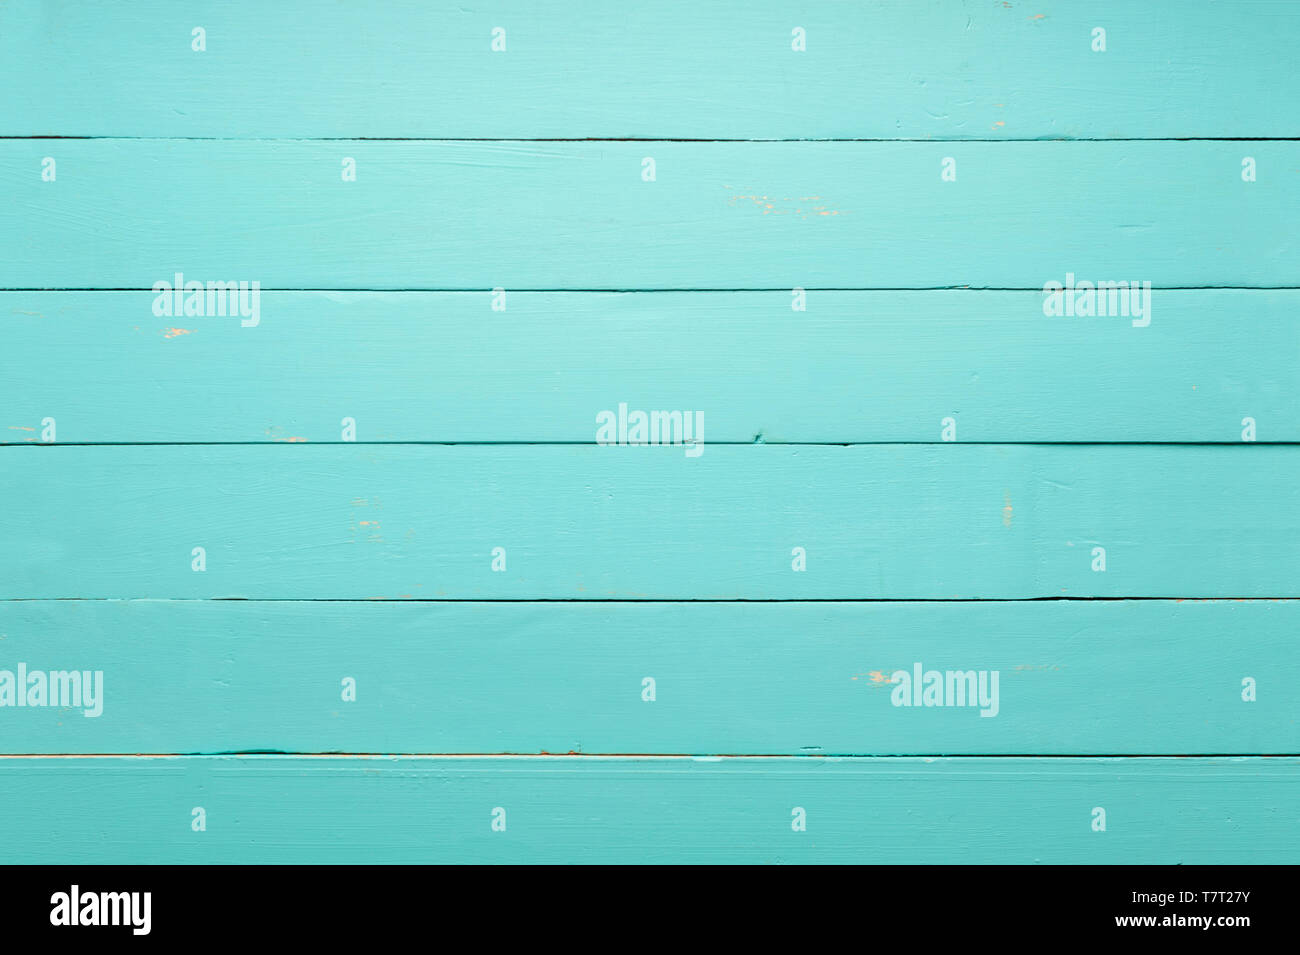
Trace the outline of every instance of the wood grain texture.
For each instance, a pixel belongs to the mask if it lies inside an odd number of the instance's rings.
[[[1137,328],[1124,318],[1044,317],[1042,292],[809,292],[806,311],[794,312],[789,291],[750,293],[507,293],[504,312],[493,311],[491,293],[264,293],[257,327],[226,317],[156,317],[151,292],[0,292],[0,443],[39,443],[45,416],[55,416],[61,442],[338,442],[344,415],[356,418],[359,441],[590,442],[597,412],[629,401],[633,408],[705,410],[709,439],[721,442],[939,442],[943,417],[953,416],[965,441],[1240,441],[1242,417],[1254,417],[1260,441],[1297,441],[1300,437],[1300,297],[1296,290],[1160,290],[1154,297],[1151,325]]]
[[[1276,0],[839,3],[658,0],[645,4],[219,2],[84,6],[8,0],[0,9],[0,578],[0,839],[5,863],[538,862],[1300,863],[1300,495],[1300,75],[1294,67],[1300,5]],[[1044,315],[1043,288],[1066,281],[1150,283],[1149,320]],[[596,447],[598,413],[629,409],[700,413],[702,445]],[[179,275],[198,283],[260,282],[255,317],[161,310],[150,289]],[[997,676],[996,699],[896,707],[895,670]],[[14,698],[14,673],[101,673],[96,714],[68,699]]]
[[[1300,597],[1300,504],[1293,487],[1300,447],[947,445],[716,446],[691,459],[681,447],[337,445],[130,447],[9,447],[3,451],[0,496],[11,509],[0,551],[0,597],[529,598],[916,598],[1090,596],[1205,597]],[[507,571],[491,571],[494,547],[507,550]],[[194,547],[206,548],[206,572],[191,570]],[[794,547],[806,549],[807,571],[792,571]],[[1094,572],[1095,547],[1106,548],[1106,572]]]
[[[1295,864],[1300,858],[1295,798],[1300,762],[1296,758],[1180,759],[796,759],[402,758],[185,757],[168,759],[0,759],[0,830],[10,863],[94,864],[130,858],[141,863],[510,862],[654,863],[722,862],[1025,863]],[[1091,831],[1092,810],[1106,809],[1107,831]],[[806,811],[807,831],[791,831],[793,808]],[[191,831],[195,807],[206,810],[206,832]],[[505,809],[506,831],[492,831],[492,812]]]
[[[511,2],[440,4],[406,0],[375,5],[233,2],[187,4],[183,10],[159,0],[84,9],[28,0],[8,0],[0,9],[0,85],[15,92],[0,124],[0,135],[356,137],[1020,138],[1294,136],[1300,128],[1294,54],[1297,9],[1287,2],[1182,2],[1176,8],[1105,0],[1082,6],[1056,0],[1025,3],[870,2],[846,3],[659,0],[612,10],[593,0],[552,5]],[[1092,30],[1107,29],[1106,52],[1092,51]],[[192,51],[192,29],[206,28],[206,51]],[[793,28],[806,30],[806,52],[792,52]],[[492,52],[492,29],[506,30],[506,50]]]
[[[179,272],[196,281],[258,281],[267,289],[726,289],[981,287],[1038,289],[1071,273],[1085,280],[1151,282],[1154,287],[1300,286],[1300,253],[1293,219],[1300,202],[1300,142],[759,143],[270,142],[102,139],[85,141],[0,140],[0,288],[149,288]],[[1240,165],[1247,154],[1257,161],[1258,181],[1242,182]],[[42,181],[42,158],[57,159],[57,181]],[[357,181],[342,182],[341,161],[356,160]],[[956,160],[957,181],[941,181],[944,158]],[[645,157],[656,159],[656,182],[641,179]]]
[[[1300,751],[1300,601],[820,603],[454,603],[135,601],[0,601],[0,671],[99,670],[99,715],[86,718],[77,708],[1,708],[4,753],[616,753],[817,755],[948,754],[1170,754],[1279,753]],[[940,707],[895,706],[891,676],[920,662],[926,670],[997,671],[995,709],[963,696]],[[344,702],[344,679],[355,680],[355,699]],[[1255,681],[1256,699],[1243,701],[1245,679]],[[654,681],[654,701],[644,699],[646,677]]]

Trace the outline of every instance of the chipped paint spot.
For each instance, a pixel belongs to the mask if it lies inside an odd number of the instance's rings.
[[[747,202],[764,215],[793,216],[805,219],[815,216],[836,216],[849,214],[844,210],[829,209],[826,205],[817,205],[809,209],[797,204],[801,202],[822,202],[824,197],[817,195],[793,197],[787,196],[780,197],[763,194],[753,193],[749,194],[735,194],[728,197],[728,204],[734,208]]]
[[[851,681],[858,681],[860,677],[866,677],[868,682],[872,685],[877,687],[886,686],[891,686],[890,675],[880,670],[872,670],[851,676]]]
[[[170,339],[186,335],[193,334],[192,330],[180,328],[167,327],[163,330],[165,339]]]
[[[1013,507],[1009,497],[1009,492],[1004,490],[1004,505],[1002,511],[1002,522],[1005,527],[1010,528],[1012,524]]]
[[[30,432],[35,431],[35,427],[19,426],[10,426],[9,429],[12,430],[17,430]]]

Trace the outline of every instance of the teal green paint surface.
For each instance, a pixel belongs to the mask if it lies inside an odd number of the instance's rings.
[[[1300,141],[1300,6],[1279,0],[840,3],[657,0],[644,4],[202,2],[87,6],[6,0],[0,17],[0,682],[0,861],[9,863],[494,862],[1300,863],[1300,493]],[[597,414],[622,405],[703,414],[702,446],[596,447]],[[1149,319],[1045,316],[1043,287],[1076,281],[1150,283]],[[189,282],[260,282],[256,321],[165,311],[150,289],[180,272]],[[937,705],[897,706],[896,669],[998,677],[996,708],[938,689]],[[100,681],[96,716],[68,699],[15,694],[15,674],[76,671]]]
[[[954,416],[962,441],[1240,441],[1243,416],[1255,418],[1258,441],[1300,440],[1300,293],[1294,290],[1194,290],[1154,291],[1151,324],[1140,328],[1124,317],[1046,317],[1042,291],[809,292],[805,312],[793,312],[791,292],[705,293],[507,293],[505,312],[492,311],[492,293],[263,293],[260,324],[247,329],[230,317],[156,317],[151,292],[0,292],[5,348],[0,353],[0,443],[38,443],[44,417],[54,415],[62,442],[338,442],[344,415],[357,420],[359,441],[595,441],[595,412],[628,401],[634,408],[705,409],[707,440],[726,442],[938,442],[943,417]]]
[[[0,499],[22,503],[0,544],[0,595],[7,597],[123,597],[709,599],[1044,597],[1300,597],[1300,498],[1293,492],[1300,451],[1296,446],[1078,446],[1008,445],[706,446],[696,459],[679,446],[431,446],[281,445],[202,447],[12,447],[5,449]],[[193,571],[194,547],[206,548],[206,571]],[[495,547],[506,549],[506,570],[491,570]],[[792,570],[796,546],[806,551],[807,571]],[[1106,571],[1097,572],[1095,547],[1105,548]]]
[[[876,2],[850,3],[660,0],[611,8],[595,0],[559,4],[390,2],[384,4],[209,2],[177,6],[161,0],[85,8],[11,0],[0,6],[0,86],[14,92],[0,123],[0,135],[335,137],[451,137],[928,138],[945,139],[1294,136],[1300,123],[1294,55],[1297,9],[1283,0],[1135,4],[1126,2]],[[1107,29],[1107,52],[1092,52],[1092,30]],[[191,30],[206,29],[206,52],[192,51]],[[492,29],[506,30],[506,51],[492,52]],[[793,28],[805,29],[806,52],[792,51]]]
[[[10,863],[186,862],[191,863],[278,862],[475,862],[694,863],[705,862],[1006,863],[1294,863],[1300,853],[1295,794],[1300,778],[1300,760],[1293,758],[1185,759],[681,759],[519,758],[405,759],[229,758],[0,760],[0,832]],[[1093,808],[1106,809],[1107,831],[1092,831]],[[807,831],[791,830],[795,807],[806,810]],[[195,807],[205,810],[207,831],[191,831]],[[491,829],[494,809],[505,810],[505,832]]]
[[[150,288],[180,271],[189,281],[259,281],[265,289],[726,289],[983,287],[1040,289],[1052,280],[1149,282],[1159,287],[1300,286],[1300,248],[1293,211],[1300,206],[1300,142],[733,143],[395,142],[108,140],[0,141],[0,288]],[[1242,182],[1242,155],[1256,158],[1258,181]],[[57,159],[57,181],[41,181],[41,161]],[[357,181],[341,180],[344,157],[357,160]],[[942,161],[956,160],[957,181],[941,181]],[[656,159],[656,181],[642,181],[645,157]]]
[[[832,603],[457,603],[133,601],[2,601],[0,605],[0,671],[88,668],[102,673],[97,717],[73,708],[33,707],[5,711],[4,753],[444,752],[855,755],[954,753],[1150,754],[1294,752],[1300,743],[1300,601]],[[919,662],[926,670],[999,671],[993,709],[963,697],[946,707],[897,706],[890,676]],[[343,680],[355,680],[356,700],[343,703]],[[1242,700],[1245,680],[1256,682],[1256,702]],[[642,699],[645,678],[654,680],[654,701]]]

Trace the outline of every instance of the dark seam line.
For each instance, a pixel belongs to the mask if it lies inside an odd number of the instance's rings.
[[[692,143],[907,143],[926,144],[1001,143],[1150,142],[1297,142],[1300,136],[1253,136],[1219,137],[1197,136],[1175,137],[1061,137],[1057,136],[984,138],[890,137],[707,138],[662,136],[617,137],[466,137],[462,136],[422,137],[348,136],[313,137],[202,136],[149,136],[29,134],[25,135],[0,135],[0,140],[111,140],[151,142],[182,141],[258,143],[265,142],[349,142],[484,143],[501,142],[524,143],[548,142],[571,143],[612,143],[625,142],[646,143],[669,142]]]
[[[508,293],[585,294],[669,294],[790,292],[793,286],[730,288],[699,288],[673,287],[651,288],[521,288],[498,285]],[[371,293],[410,294],[491,293],[493,288],[448,287],[444,288],[389,288],[367,287],[326,288],[259,286],[260,292],[299,293],[362,294]],[[798,286],[808,292],[915,292],[920,293],[942,291],[980,292],[1043,292],[1042,287],[1018,287],[980,286],[967,284],[905,287],[832,287]],[[159,294],[149,287],[0,287],[0,293],[131,292]],[[1153,286],[1151,291],[1297,291],[1300,286],[1292,285],[1261,286],[1207,285],[1198,286],[1188,285]]]
[[[933,758],[983,760],[1046,759],[1067,760],[1090,759],[1292,759],[1300,757],[1300,753],[1213,752],[1205,753],[969,753],[962,752],[874,753],[635,753],[572,752],[566,753],[484,752],[447,752],[441,753],[368,751],[296,751],[264,749],[199,751],[167,753],[0,753],[0,759],[134,758],[138,759],[175,758],[207,759],[249,757],[305,759],[318,758],[336,759],[343,758],[495,759],[500,758],[548,760],[628,759],[697,760],[735,759],[846,760],[876,760],[880,759],[925,760]]]
[[[708,598],[673,597],[657,598],[541,598],[477,597],[449,598],[383,598],[238,597],[2,597],[0,604],[22,602],[182,602],[190,603],[231,602],[265,603],[446,604],[470,603],[483,604],[518,604],[563,603],[601,605],[630,604],[709,604],[863,603],[973,603],[1077,602],[1293,602],[1300,600],[1300,596],[1223,596],[1201,597],[1173,596],[1054,596],[1027,597],[872,597]]]
[[[267,439],[259,441],[118,441],[0,442],[0,448],[115,447],[291,447],[325,446],[510,447],[603,447],[590,440],[543,441],[507,440],[446,440],[338,441],[296,441]],[[987,441],[783,441],[763,439],[759,440],[715,440],[702,443],[706,447],[839,447],[906,446],[927,447],[931,446],[1100,447],[1120,446],[1129,447],[1288,447],[1300,445],[1300,441],[1207,441],[1203,440],[1169,441],[1104,440],[1044,441],[991,440]],[[690,447],[684,444],[618,445],[618,447],[654,447],[680,450]]]

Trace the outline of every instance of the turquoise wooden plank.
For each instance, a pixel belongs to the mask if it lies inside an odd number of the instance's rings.
[[[535,863],[862,862],[885,863],[1222,863],[1293,864],[1300,860],[1300,829],[1294,795],[1300,774],[1297,758],[1141,759],[617,759],[592,757],[418,758],[207,757],[78,759],[20,758],[0,759],[0,833],[6,863]],[[1105,832],[1092,829],[1097,809],[1105,810]],[[806,828],[795,832],[796,809],[802,809]]]
[[[1005,445],[707,446],[699,446],[580,446],[292,445],[68,447],[8,446],[0,456],[0,497],[12,507],[0,552],[0,597],[552,598],[919,598],[1078,596],[1215,597],[1300,597],[1300,503],[1293,486],[1300,446],[1069,446]]]
[[[259,282],[264,289],[729,289],[979,287],[1042,289],[1048,282],[1149,282],[1154,286],[1300,286],[1300,251],[1293,222],[1300,205],[1300,142],[756,143],[253,142],[110,139],[0,142],[0,288],[153,288],[161,282]],[[1257,182],[1242,181],[1243,156],[1256,160]],[[342,161],[356,160],[356,182],[343,181]],[[42,180],[42,161],[55,159],[56,181]],[[954,159],[956,182],[941,179],[947,158]],[[643,181],[646,158],[655,160],[655,181]]]
[[[1299,32],[1294,5],[1283,2],[1182,2],[1175,9],[1110,0],[1081,6],[1050,0],[1033,3],[844,3],[657,0],[611,13],[608,6],[590,1],[540,6],[524,2],[339,4],[229,2],[171,5],[160,0],[73,10],[35,0],[9,0],[0,11],[0,85],[13,91],[0,134],[173,136],[408,137],[981,138],[1294,136],[1300,127],[1293,51]],[[1095,28],[1105,29],[1105,51],[1093,51]],[[493,29],[504,28],[504,51],[493,51]],[[805,51],[795,52],[794,28],[804,29]],[[201,53],[192,31],[204,29]]]
[[[886,603],[452,603],[144,601],[0,601],[0,749],[7,753],[192,753],[196,752],[814,754],[1205,754],[1300,753],[1300,601],[1069,601]],[[13,688],[50,687],[19,709]],[[941,693],[922,694],[928,672],[943,674]],[[79,684],[46,675],[74,671],[91,675]]]
[[[791,293],[506,293],[504,312],[492,311],[492,293],[265,293],[259,326],[245,329],[237,318],[154,317],[152,292],[0,292],[0,443],[38,443],[51,416],[62,442],[338,442],[344,416],[356,420],[358,441],[592,441],[597,413],[626,400],[634,408],[704,409],[709,441],[801,442],[940,441],[945,417],[955,418],[958,439],[969,441],[1240,441],[1244,416],[1254,418],[1258,441],[1300,441],[1300,292],[1293,290],[1159,290],[1145,328],[1121,318],[1046,317],[1042,292],[812,292],[802,313],[791,310]]]

